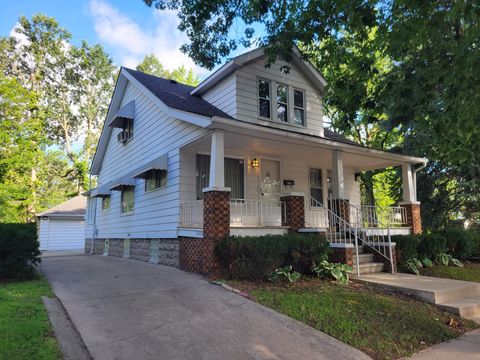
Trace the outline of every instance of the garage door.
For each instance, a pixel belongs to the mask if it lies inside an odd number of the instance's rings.
[[[76,220],[52,219],[48,219],[48,231],[44,231],[40,239],[40,249],[49,251],[58,250],[67,250],[84,249],[85,237],[84,221]],[[42,225],[47,225],[42,222]]]

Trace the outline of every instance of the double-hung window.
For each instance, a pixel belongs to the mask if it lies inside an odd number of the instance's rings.
[[[145,190],[146,192],[155,190],[156,189],[163,187],[167,185],[167,171],[165,170],[156,169],[152,170],[149,170],[146,175],[145,180]]]
[[[283,84],[277,83],[277,120],[281,122],[285,122],[288,123],[288,88],[287,86]]]
[[[244,159],[224,158],[224,166],[225,186],[231,189],[230,195],[232,199],[244,199]],[[203,199],[203,189],[209,186],[210,156],[211,155],[197,154],[196,159],[196,187],[197,199]]]
[[[302,125],[302,127],[305,123],[305,115],[304,96],[304,92],[300,90],[294,89],[294,123],[297,125]]]
[[[121,194],[121,212],[124,213],[128,213],[133,211],[134,209],[134,192],[135,188],[133,186],[129,186],[122,189]]]
[[[270,85],[270,81],[262,79],[259,79],[258,84],[259,107],[259,115],[260,117],[269,118],[271,117],[271,104]]]
[[[322,174],[322,170],[320,169],[310,168],[310,184],[311,206],[314,207],[319,207],[323,202],[323,197]]]
[[[103,196],[102,199],[102,210],[105,210],[109,208],[110,206],[110,196]]]

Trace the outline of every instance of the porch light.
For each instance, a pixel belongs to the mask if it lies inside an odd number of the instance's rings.
[[[258,168],[259,166],[259,160],[256,158],[254,158],[251,162],[251,167],[254,168]]]

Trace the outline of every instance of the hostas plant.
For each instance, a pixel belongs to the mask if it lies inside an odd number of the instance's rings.
[[[271,275],[269,279],[271,281],[275,282],[281,279],[286,279],[291,283],[293,283],[299,280],[301,276],[301,274],[293,270],[291,265],[286,266],[281,268],[277,268]]]
[[[348,284],[349,280],[349,274],[353,272],[353,268],[345,264],[337,263],[331,263],[325,260],[318,264],[320,265],[312,267],[312,271],[317,274],[318,277],[329,277],[334,279],[341,284]]]
[[[464,265],[458,259],[454,258],[450,255],[445,253],[440,253],[435,256],[435,259],[437,263],[442,265],[447,266],[450,264],[452,264],[459,267],[463,267]]]
[[[409,258],[405,263],[406,268],[416,275],[419,275],[419,269],[426,267],[430,268],[434,266],[433,262],[429,259],[425,258],[421,261],[420,261],[416,258]]]

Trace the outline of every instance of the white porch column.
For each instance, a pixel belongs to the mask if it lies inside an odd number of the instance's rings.
[[[411,164],[403,164],[402,167],[402,176],[403,198],[403,202],[406,203],[413,203],[416,201],[414,174],[413,175]]]
[[[203,190],[204,192],[214,190],[225,191],[229,191],[229,189],[225,188],[224,161],[224,133],[220,131],[216,131],[212,133],[211,142],[210,170],[209,179],[209,187]]]
[[[345,187],[344,178],[343,155],[342,151],[338,150],[332,151],[332,185],[333,197],[337,199],[345,199]]]

